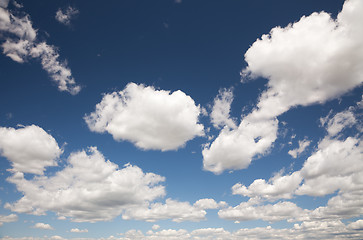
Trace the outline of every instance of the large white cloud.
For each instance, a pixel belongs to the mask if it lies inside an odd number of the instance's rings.
[[[85,116],[85,120],[91,130],[97,132],[108,132],[117,140],[125,140],[130,141],[138,147],[142,149],[152,149],[165,151],[178,149],[194,137],[203,135],[203,125],[198,123],[198,118],[201,111],[200,107],[195,105],[195,101],[180,90],[170,93],[169,91],[157,90],[149,86],[147,87],[141,84],[129,83],[122,91],[110,93],[105,95],[100,103],[96,105],[96,111]]]
[[[0,7],[0,32],[4,32],[0,36],[0,40],[4,41],[1,45],[4,54],[17,62],[22,63],[32,58],[40,59],[43,69],[48,72],[53,81],[57,84],[60,91],[67,91],[73,94],[77,94],[81,89],[81,87],[77,85],[72,75],[70,70],[67,66],[66,62],[60,62],[58,51],[55,47],[44,42],[40,42],[37,38],[37,30],[33,28],[29,15],[18,17],[7,9],[7,4],[3,4]]]
[[[41,128],[34,125],[32,125],[16,129],[0,127],[0,154],[8,159],[11,163],[12,167],[12,171],[17,171],[25,173],[42,174],[46,167],[58,165],[56,161],[62,152],[55,139]]]
[[[166,179],[153,173],[144,173],[139,167],[127,164],[120,170],[116,164],[105,160],[103,155],[94,147],[87,151],[74,152],[68,159],[67,166],[50,177],[45,176],[34,178],[30,180],[25,179],[23,174],[19,172],[8,178],[8,181],[15,184],[17,188],[24,196],[16,202],[12,204],[8,203],[4,206],[15,212],[37,214],[37,215],[44,214],[48,211],[56,212],[58,216],[62,218],[67,217],[74,221],[85,221],[90,222],[110,220],[121,214],[124,208],[138,205],[142,205],[146,201],[151,201],[157,198],[165,195],[164,186],[158,184]]]
[[[322,103],[338,97],[361,84],[363,80],[363,44],[361,40],[363,36],[363,2],[359,0],[346,1],[341,12],[335,21],[328,13],[322,12],[302,17],[298,22],[291,24],[284,28],[280,27],[273,28],[270,32],[254,42],[245,54],[245,60],[248,65],[242,72],[243,78],[252,78],[263,77],[268,79],[267,90],[262,93],[255,109],[241,121],[240,125],[236,130],[230,131],[223,129],[220,134],[211,145],[205,147],[203,151],[204,165],[205,169],[219,174],[226,169],[239,169],[246,168],[254,157],[266,152],[271,147],[277,136],[277,117],[291,108],[298,106],[305,106],[317,103]],[[267,125],[272,121],[276,121],[270,125],[268,137],[260,136],[264,141],[263,148],[258,147],[259,142],[253,143],[252,139],[248,134],[252,135],[248,129],[247,121]],[[230,154],[230,150],[236,150],[236,154]]]

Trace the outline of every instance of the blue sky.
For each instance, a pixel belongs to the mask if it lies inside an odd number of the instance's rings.
[[[202,1],[179,0],[142,1],[136,0],[99,2],[95,1],[27,1],[0,0],[0,103],[0,239],[299,239],[359,239],[363,237],[362,203],[363,183],[362,140],[363,18],[363,4],[361,0],[287,1]]]

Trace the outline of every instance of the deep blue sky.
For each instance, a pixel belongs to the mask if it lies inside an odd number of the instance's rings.
[[[147,203],[165,202],[167,198],[192,204],[198,200],[207,198],[225,202],[231,208],[249,200],[248,196],[233,195],[231,187],[237,183],[249,186],[257,179],[268,180],[279,172],[284,176],[300,170],[308,158],[323,148],[319,144],[327,135],[327,126],[322,126],[320,119],[327,116],[331,120],[338,112],[349,111],[355,116],[355,123],[345,123],[344,132],[333,138],[340,141],[350,137],[361,139],[361,107],[356,107],[362,96],[361,80],[353,86],[319,102],[298,103],[292,106],[288,106],[288,110],[270,118],[279,120],[275,140],[264,154],[254,154],[250,165],[242,169],[236,166],[227,168],[220,174],[203,168],[203,154],[204,144],[214,142],[222,129],[215,128],[211,122],[214,100],[221,88],[232,89],[234,99],[231,105],[230,115],[238,126],[243,118],[254,110],[270,79],[258,76],[255,80],[241,83],[240,72],[248,66],[244,56],[256,40],[277,26],[286,27],[315,12],[326,11],[334,20],[342,9],[344,0],[301,1],[278,0],[214,1],[200,0],[196,1],[184,0],[179,3],[172,0],[129,0],[100,2],[94,1],[50,1],[38,0],[29,2],[18,0],[24,7],[16,8],[11,0],[5,11],[19,17],[29,16],[33,28],[37,30],[36,44],[44,41],[58,51],[60,63],[65,61],[81,91],[75,95],[59,91],[56,84],[42,67],[39,58],[28,57],[24,63],[15,62],[4,53],[0,55],[0,127],[20,129],[19,124],[24,126],[37,125],[54,138],[63,151],[58,160],[58,166],[47,168],[44,176],[51,177],[66,167],[71,153],[96,146],[106,159],[118,165],[121,170],[126,163],[138,166],[145,172],[151,172],[166,178],[164,183],[166,195]],[[173,92],[180,90],[193,99],[196,105],[206,109],[207,114],[199,114],[199,123],[204,125],[205,136],[197,136],[176,149],[169,151],[141,149],[128,140],[115,140],[110,132],[98,133],[91,130],[83,117],[95,111],[96,104],[100,103],[105,95],[122,90],[131,82]],[[222,228],[233,233],[239,229],[271,226],[277,229],[294,228],[294,224],[304,224],[301,219],[287,222],[287,218],[277,222],[258,218],[246,221],[218,216],[218,209],[207,210],[206,220],[174,222],[169,218],[152,223],[140,220],[122,220],[121,214],[109,222],[86,223],[69,220],[58,220],[55,210],[46,209],[46,216],[37,216],[20,212],[5,206],[20,199],[26,194],[7,179],[13,175],[11,158],[3,154],[6,150],[0,136],[0,182],[0,217],[16,214],[17,220],[3,223],[0,227],[0,237],[39,237],[57,235],[66,238],[80,237],[99,238],[126,232],[131,229],[142,230],[144,235],[155,223],[161,227],[154,232],[169,229],[186,229],[190,234],[194,229],[209,228]],[[310,210],[326,205],[329,199],[347,190],[340,189],[317,197],[310,194],[295,195],[287,200],[301,208]],[[57,11],[68,9],[69,6],[79,11],[68,25],[58,22],[55,17]],[[345,229],[340,232],[357,231],[351,223],[360,219],[361,213],[350,216],[337,216],[329,221],[343,221]],[[309,140],[310,144],[296,159],[287,153],[299,147],[298,141]],[[0,25],[0,41],[1,45],[9,39],[20,39]],[[285,198],[278,198],[271,201],[261,201],[260,206],[285,202]],[[52,225],[53,231],[34,227],[37,222]],[[88,233],[71,233],[72,228],[87,229]],[[37,175],[26,173],[26,179],[31,180]],[[330,228],[324,228],[320,233],[330,232]],[[332,84],[328,77],[326,90]],[[359,44],[357,53],[363,48]],[[361,164],[362,159],[354,159]],[[357,61],[363,57],[358,54]],[[291,78],[290,82],[300,80]]]

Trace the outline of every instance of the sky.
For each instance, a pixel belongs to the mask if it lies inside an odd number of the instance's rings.
[[[223,0],[172,0],[72,1],[62,0],[44,1],[0,0],[0,239],[110,239],[129,240],[146,239],[363,239],[363,146],[362,140],[363,20],[363,0],[274,0]]]

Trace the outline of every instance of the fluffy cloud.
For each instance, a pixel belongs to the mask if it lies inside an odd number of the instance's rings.
[[[271,143],[275,141],[277,134],[278,121],[276,119],[259,121],[251,121],[245,117],[237,129],[230,130],[227,126],[222,130],[219,135],[210,146],[207,146],[202,150],[204,169],[219,174],[228,169],[243,169],[248,167],[253,158],[257,155],[263,155],[267,153],[271,147]]]
[[[363,230],[363,220],[361,219],[359,220],[358,220],[355,222],[350,223],[348,226],[350,228],[356,230]]]
[[[218,212],[219,217],[223,219],[232,220],[242,221],[255,220],[261,219],[265,221],[269,221],[271,222],[285,220],[291,220],[303,214],[304,214],[304,210],[295,205],[294,203],[285,201],[274,204],[259,205],[257,201],[257,204],[254,199],[251,199],[247,202],[243,202],[235,207],[230,207],[222,209]]]
[[[236,195],[248,196],[249,198],[260,197],[270,200],[283,199],[288,199],[292,198],[294,192],[299,186],[302,180],[300,172],[295,172],[290,175],[283,176],[280,174],[278,174],[272,178],[267,182],[263,179],[256,179],[248,188],[240,183],[235,184],[232,188],[232,193]]]
[[[206,228],[196,229],[189,232],[184,229],[174,230],[176,229],[170,229],[158,231],[148,231],[145,235],[142,231],[133,229],[121,234],[120,237],[111,236],[97,239],[95,238],[90,238],[90,240],[211,240],[215,239],[222,240],[253,240],[258,239],[281,240],[301,239],[324,240],[336,239],[339,240],[347,239],[358,240],[362,239],[361,229],[352,227],[353,226],[360,226],[359,223],[354,225],[350,224],[347,226],[340,221],[332,221],[324,222],[316,221],[314,222],[303,222],[300,224],[295,224],[293,228],[285,228],[275,229],[270,226],[253,228],[245,228],[239,229],[233,232],[228,231],[222,228]],[[22,240],[29,239],[33,240],[60,239],[66,239],[59,236],[55,236],[48,238],[14,238],[6,236],[0,239],[7,240]]]
[[[194,100],[181,91],[172,92],[161,90],[157,90],[150,86],[138,85],[134,83],[129,83],[123,91],[110,93],[105,95],[100,103],[96,105],[96,111],[85,116],[85,120],[91,130],[97,132],[108,132],[117,140],[126,140],[131,142],[141,149],[170,150],[175,150],[181,147],[188,141],[197,136],[203,136],[203,125],[198,124],[198,117],[201,112],[200,107],[195,105]]]
[[[65,25],[70,25],[73,18],[79,14],[79,13],[78,9],[74,8],[69,6],[68,8],[64,9],[58,9],[55,16],[55,19],[59,22]]]
[[[47,230],[54,230],[54,229],[51,225],[43,223],[37,223],[32,227],[35,228]]]
[[[212,125],[216,128],[227,126],[231,128],[236,128],[236,124],[234,122],[230,117],[230,112],[231,104],[233,101],[233,94],[232,89],[220,89],[218,94],[214,101],[211,114],[210,114]]]
[[[66,62],[62,62],[58,61],[59,55],[55,47],[47,44],[44,42],[39,42],[37,39],[37,30],[33,28],[32,23],[29,16],[18,17],[14,15],[6,8],[7,4],[3,4],[0,7],[0,32],[5,33],[0,36],[0,40],[5,40],[1,46],[5,55],[17,62],[22,63],[31,58],[40,59],[43,68],[50,76],[57,85],[60,91],[67,91],[72,94],[76,94],[81,90],[80,86],[76,85],[74,78],[72,76],[70,69],[67,67]]]
[[[51,211],[56,212],[58,216],[70,218],[74,221],[80,221],[90,222],[110,220],[121,214],[124,208],[142,204],[146,201],[151,201],[157,198],[165,195],[164,186],[158,184],[166,179],[153,173],[144,173],[139,167],[126,164],[123,169],[118,169],[118,165],[104,159],[104,156],[95,148],[90,148],[88,152],[84,151],[72,153],[68,159],[67,166],[50,177],[37,177],[30,180],[25,179],[23,174],[19,172],[8,178],[8,181],[15,184],[17,188],[24,196],[16,202],[11,204],[7,203],[5,207],[19,213],[43,214],[47,211]]]
[[[88,231],[88,229],[82,229],[74,228],[70,230],[70,232],[77,233],[87,233]]]
[[[25,173],[30,173],[42,175],[46,167],[58,165],[57,164],[56,160],[62,152],[54,138],[38,126],[32,125],[16,129],[0,127],[0,154],[8,159],[11,163],[12,167],[12,171],[16,172],[17,171]]]
[[[310,141],[306,139],[302,140],[298,142],[299,146],[298,148],[294,149],[289,151],[288,154],[292,156],[293,158],[297,158],[299,154],[300,155],[303,151],[304,152],[306,148],[310,145],[311,141]]]
[[[262,77],[268,79],[267,90],[262,93],[255,109],[241,121],[240,127],[232,131],[223,129],[211,145],[204,148],[203,155],[205,169],[219,174],[226,169],[239,169],[246,168],[253,159],[264,153],[271,147],[277,136],[277,117],[291,108],[298,106],[306,106],[317,103],[322,103],[338,97],[361,84],[363,77],[363,44],[361,40],[363,33],[363,14],[363,3],[359,0],[350,0],[345,3],[341,12],[335,21],[326,12],[314,13],[307,17],[302,17],[299,21],[284,28],[278,27],[272,29],[269,34],[264,35],[254,43],[245,54],[245,60],[248,65],[242,72],[244,79]],[[263,147],[258,146],[260,141],[254,143],[249,135],[253,136],[258,134],[251,133],[247,126],[246,121],[254,123],[258,122],[262,125],[270,125],[267,136],[260,136],[264,141]]]
[[[1,227],[4,223],[15,222],[18,220],[18,216],[14,214],[11,214],[6,216],[4,215],[0,215],[0,225]]]
[[[193,206],[188,202],[181,202],[174,200],[170,199],[166,199],[165,204],[160,203],[156,203],[145,205],[144,207],[128,208],[123,215],[122,218],[126,220],[132,219],[141,220],[152,222],[159,220],[167,219],[171,219],[176,222],[189,221],[198,221],[205,220],[206,211],[204,209],[218,208],[218,204],[214,200],[210,199],[205,199],[197,201]]]

